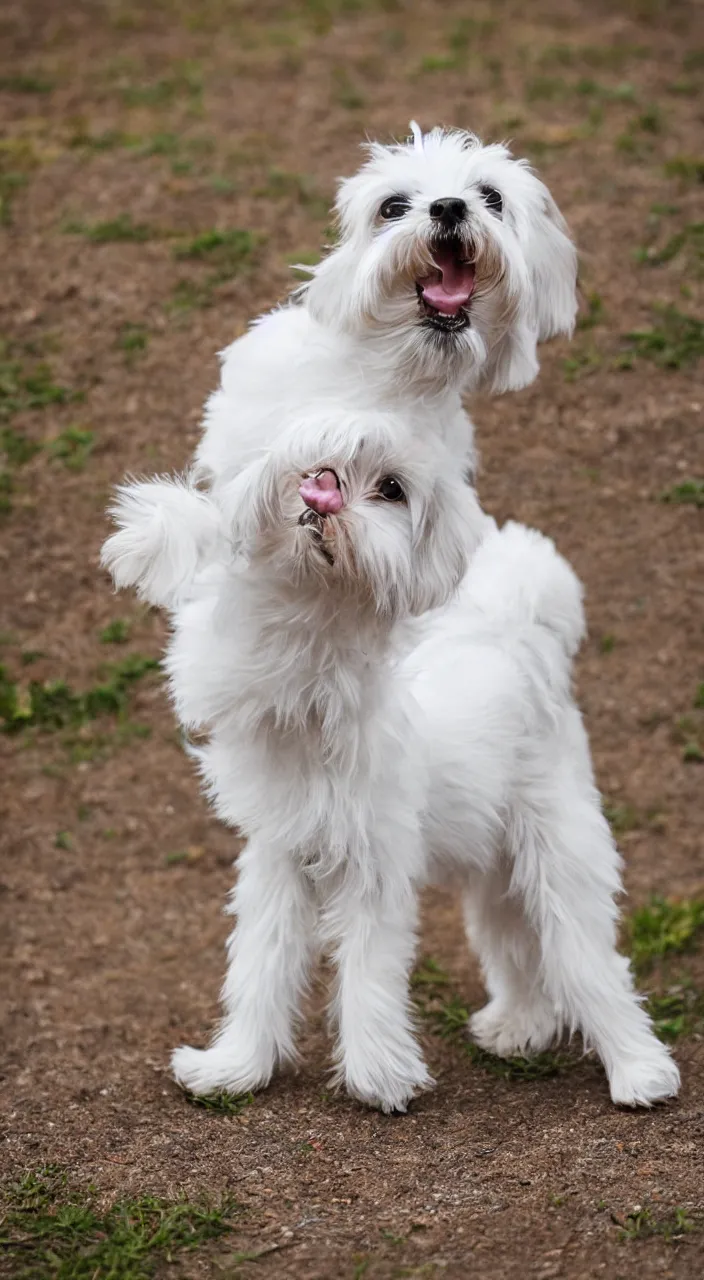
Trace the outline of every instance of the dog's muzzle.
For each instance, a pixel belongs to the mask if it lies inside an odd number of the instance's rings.
[[[324,516],[310,508],[306,508],[301,514],[298,520],[300,526],[308,527],[321,535],[324,527]]]

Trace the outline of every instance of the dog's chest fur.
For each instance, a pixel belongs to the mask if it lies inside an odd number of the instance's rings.
[[[262,318],[255,326],[223,352],[221,384],[206,405],[203,436],[196,454],[196,468],[216,490],[270,445],[287,425],[301,421],[328,405],[336,418],[386,410],[402,413],[412,432],[424,438],[440,435],[456,458],[459,473],[473,474],[475,460],[472,423],[462,405],[458,387],[448,380],[431,389],[416,382],[379,356],[372,346],[348,335],[328,332],[303,306],[289,305]]]
[[[269,599],[266,612],[242,584],[234,580],[220,587],[222,598],[188,605],[176,616],[175,635],[166,661],[179,717],[188,725],[209,726],[212,736],[196,753],[219,816],[246,835],[253,833],[281,847],[282,854],[302,861],[312,879],[335,877],[343,871],[371,884],[381,874],[370,835],[391,799],[415,822],[422,788],[406,689],[395,671],[392,627],[350,601],[346,610],[323,604],[317,617],[308,613],[304,626],[290,600]]]

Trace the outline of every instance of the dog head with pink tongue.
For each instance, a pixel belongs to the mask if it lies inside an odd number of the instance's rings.
[[[339,242],[315,268],[301,294],[308,312],[324,329],[362,339],[371,375],[379,367],[407,387],[417,381],[426,390],[473,390],[484,386],[497,393],[528,385],[538,373],[537,344],[553,335],[572,332],[576,311],[576,254],[563,220],[549,192],[525,161],[514,159],[505,144],[485,145],[471,132],[437,128],[426,134],[412,123],[412,138],[404,143],[367,145],[368,158],[358,173],[340,184],[336,205],[340,229]]]

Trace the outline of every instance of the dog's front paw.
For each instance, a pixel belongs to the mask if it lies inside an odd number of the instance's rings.
[[[541,1052],[550,1046],[556,1037],[557,1029],[555,1017],[548,1007],[537,1003],[519,1008],[509,1007],[498,1000],[492,1000],[482,1009],[471,1016],[468,1024],[470,1035],[478,1045],[486,1051],[500,1057],[507,1058]]]
[[[348,1094],[352,1097],[370,1107],[380,1110],[385,1114],[406,1112],[408,1105],[418,1093],[432,1089],[435,1083],[422,1059],[418,1056],[404,1065],[404,1070],[399,1070],[395,1064],[377,1060],[367,1062],[361,1070],[344,1067],[338,1072],[337,1081],[343,1083]]]
[[[634,1107],[647,1107],[678,1095],[680,1084],[679,1069],[666,1048],[653,1037],[653,1045],[637,1055],[622,1059],[615,1064],[609,1074],[610,1093],[613,1102],[618,1105]]]
[[[173,1051],[171,1065],[175,1080],[180,1086],[198,1096],[205,1096],[217,1093],[240,1095],[255,1091],[267,1085],[271,1079],[273,1063],[259,1059],[253,1054],[247,1057],[238,1052],[238,1047],[228,1043],[217,1043],[207,1050],[200,1050],[187,1046],[182,1046]]]

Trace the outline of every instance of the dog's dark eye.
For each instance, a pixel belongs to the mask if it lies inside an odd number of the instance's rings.
[[[381,205],[379,211],[379,216],[385,220],[394,220],[403,217],[410,207],[410,200],[406,197],[402,195],[395,195],[386,199]]]
[[[387,501],[394,502],[405,501],[406,496],[400,484],[396,478],[392,476],[386,476],[380,482],[377,491],[379,495]]]
[[[503,198],[499,191],[491,186],[484,185],[480,187],[480,191],[486,205],[493,213],[500,217],[503,210]]]

